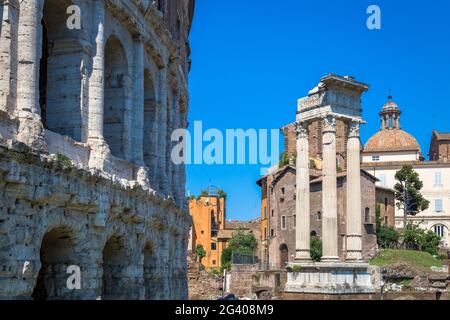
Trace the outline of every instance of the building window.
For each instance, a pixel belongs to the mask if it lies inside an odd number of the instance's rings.
[[[370,208],[366,207],[368,208],[365,208],[365,213],[364,218],[366,223],[370,223]]]
[[[201,234],[204,234],[204,230],[203,231],[202,229]]]
[[[267,217],[267,213],[266,215],[267,211],[267,209],[265,206],[263,209],[264,214],[263,215],[264,219],[268,218]]]
[[[274,210],[272,208],[271,212],[271,216],[274,217]]]
[[[439,213],[443,212],[443,203],[442,199],[435,199],[435,212],[439,212]]]
[[[440,172],[435,172],[435,186],[442,186],[442,173]]]
[[[275,236],[274,231],[274,229],[271,229],[271,237],[274,237]]]
[[[295,228],[296,224],[296,216],[294,213],[293,217],[294,221],[294,222],[293,224]]]
[[[384,216],[384,224],[387,225],[388,225],[388,216]]]
[[[375,162],[380,161],[380,156],[376,155],[378,156],[372,156],[372,161],[374,161]]]
[[[386,174],[380,174],[379,178],[380,182],[380,183],[382,186],[386,186]]]
[[[435,225],[433,229],[434,229],[434,231],[438,236],[443,237],[444,237],[444,226],[442,225]]]
[[[281,192],[283,196],[285,193],[285,188],[283,188],[285,187],[281,188]]]
[[[317,214],[317,220],[322,220],[322,216],[321,211],[318,211]]]
[[[387,213],[388,207],[388,198],[385,198],[384,201],[385,209],[385,213]]]
[[[215,250],[214,251],[217,249],[216,244],[216,243],[212,242],[214,243],[211,243],[211,250]]]
[[[286,216],[281,216],[281,229],[285,230],[286,228]]]
[[[212,264],[215,265],[216,265],[216,260],[212,260]]]
[[[266,241],[267,237],[267,229],[265,226],[264,231],[264,238]]]

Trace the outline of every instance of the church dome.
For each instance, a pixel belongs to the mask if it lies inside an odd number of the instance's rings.
[[[366,144],[363,152],[384,152],[407,151],[412,151],[421,153],[420,145],[414,137],[401,129],[400,120],[401,111],[397,104],[392,101],[392,96],[389,96],[387,101],[382,108],[380,113],[381,123],[381,130],[370,138]]]
[[[382,130],[377,133],[370,138],[366,144],[364,148],[364,152],[383,152],[406,151],[416,151],[421,153],[421,149],[419,144],[413,136],[406,132],[400,129],[390,129],[386,130]]]

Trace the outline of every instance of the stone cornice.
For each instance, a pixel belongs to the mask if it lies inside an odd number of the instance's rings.
[[[189,214],[178,208],[171,197],[167,198],[153,191],[144,188],[133,181],[130,182],[117,179],[103,172],[96,170],[88,170],[74,166],[68,166],[58,161],[49,155],[40,153],[30,148],[26,144],[11,140],[0,140],[0,157],[6,158],[21,163],[40,166],[48,170],[54,171],[63,174],[72,175],[77,177],[82,180],[91,181],[96,184],[100,184],[111,189],[120,190],[127,192],[136,197],[144,199],[172,210],[179,216],[184,218]]]

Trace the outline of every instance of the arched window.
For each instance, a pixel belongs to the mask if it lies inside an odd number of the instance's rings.
[[[113,155],[120,158],[125,159],[125,143],[124,139],[125,125],[125,114],[127,110],[128,91],[131,84],[128,74],[128,65],[125,51],[119,39],[112,35],[107,41],[105,53],[105,81],[104,130],[104,137],[110,148]]]
[[[370,223],[370,208],[366,207],[365,209],[364,218],[365,223]]]
[[[67,16],[66,11],[69,6],[73,4],[71,0],[46,0],[43,11],[42,28],[42,54],[40,64],[39,84],[41,117],[45,128],[63,135],[67,135],[75,140],[84,142],[86,138],[87,124],[87,115],[82,112],[83,98],[83,91],[82,84],[84,75],[83,67],[84,52],[79,40],[79,31],[68,29],[66,23]]]
[[[446,226],[438,224],[440,225],[435,225],[433,228],[434,231],[438,236],[443,237],[444,237],[445,233],[445,227]]]

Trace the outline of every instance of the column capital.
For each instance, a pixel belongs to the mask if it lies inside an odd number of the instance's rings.
[[[351,138],[359,138],[360,136],[360,124],[356,122],[350,122],[348,126],[348,137]]]
[[[329,116],[325,116],[322,120],[322,124],[323,128],[322,127],[322,132],[336,132],[336,117],[331,115],[327,115]]]
[[[309,134],[309,129],[308,127],[309,123],[302,121],[298,121],[296,122],[295,123],[295,131],[298,139],[299,138],[308,138]]]

